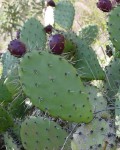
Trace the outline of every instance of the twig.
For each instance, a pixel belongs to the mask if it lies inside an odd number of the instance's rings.
[[[66,139],[61,149],[62,150],[64,150],[64,148],[68,140],[73,133],[76,128],[77,128],[79,124],[76,124],[75,126],[70,133],[66,138]]]
[[[100,112],[109,110],[120,109],[120,107],[109,107],[111,108],[107,108],[103,110],[93,113],[95,114],[100,113]]]

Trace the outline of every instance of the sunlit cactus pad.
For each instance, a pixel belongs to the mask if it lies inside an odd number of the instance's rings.
[[[32,51],[24,56],[20,64],[19,73],[22,86],[23,89],[25,93],[30,99],[33,104],[34,105],[42,110],[47,112],[51,114],[51,115],[55,117],[59,117],[68,121],[77,122],[87,122],[91,121],[93,116],[92,113],[91,106],[88,99],[88,94],[85,92],[84,87],[81,81],[79,76],[76,71],[74,67],[63,58],[61,56],[57,56],[44,51],[42,52]]]

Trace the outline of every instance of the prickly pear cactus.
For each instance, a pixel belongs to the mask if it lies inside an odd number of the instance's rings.
[[[1,133],[7,130],[8,128],[13,126],[13,120],[6,110],[2,108],[1,104],[0,106],[0,133]]]
[[[34,18],[30,18],[30,19],[26,21],[21,31],[20,40],[26,44],[27,48],[28,51],[33,50],[40,50],[44,49],[46,42],[46,33],[45,33],[43,25],[36,19]]]
[[[2,77],[0,81],[0,132],[4,137],[6,149],[10,150],[13,149],[18,150],[22,149],[31,150],[42,150],[46,149],[53,150],[70,150],[72,146],[72,150],[116,150],[115,138],[120,136],[119,129],[120,115],[119,111],[120,103],[119,93],[120,83],[120,70],[119,68],[120,62],[118,58],[112,58],[108,66],[104,70],[100,65],[95,52],[91,45],[97,37],[98,29],[96,25],[90,25],[83,27],[77,34],[71,31],[74,19],[75,12],[72,0],[63,0],[57,1],[48,0],[46,3],[46,7],[54,10],[54,25],[44,27],[37,19],[33,17],[27,20],[20,31],[19,40],[12,40],[8,46],[8,50],[12,53],[7,52],[2,57],[3,70]],[[120,56],[119,51],[120,44],[119,31],[119,12],[120,6],[116,6],[110,13],[108,24],[108,29],[110,36],[110,38],[116,50],[115,49],[116,56]],[[110,3],[110,11],[112,8],[109,0],[104,3],[104,0],[100,0],[98,4],[102,5],[99,7],[97,2],[98,9]],[[94,81],[98,83],[101,82],[104,87],[100,87],[100,84],[96,87],[92,85]],[[24,49],[20,50],[17,43],[24,45]],[[44,0],[40,1],[45,7]],[[70,145],[70,138],[72,139],[72,143]],[[78,129],[74,128],[74,125],[78,127]],[[109,54],[106,52],[110,57],[113,54]],[[15,54],[18,49],[18,55]],[[53,41],[50,39],[54,36]],[[116,132],[114,126],[114,125],[116,125]],[[53,51],[56,49],[57,52]],[[50,8],[51,6],[55,8]]]
[[[109,121],[105,121],[104,119],[99,119],[95,118],[91,123],[87,124],[81,124],[81,125],[73,135],[73,139],[71,144],[72,146],[72,150],[116,150],[115,143],[115,136],[114,131],[112,125]]]
[[[119,13],[120,11],[120,6],[119,5],[113,9],[109,15],[108,25],[108,29],[110,37],[110,39],[112,42],[116,50],[116,56],[120,57],[120,52],[119,54],[120,48],[120,29],[119,31],[120,25],[119,27],[120,17]]]
[[[83,40],[89,45],[90,45],[94,42],[97,37],[98,33],[98,29],[97,25],[91,25],[93,24],[89,25],[88,25],[82,28],[79,32],[79,37]]]
[[[74,19],[75,11],[73,5],[70,1],[66,0],[62,0],[58,2],[55,8],[54,15],[54,19],[56,27],[57,27],[57,25],[64,29],[67,29],[65,30],[72,28],[73,21]]]
[[[51,115],[55,117],[59,117],[68,121],[79,122],[88,122],[92,120],[92,113],[91,106],[87,97],[87,93],[85,93],[84,87],[74,67],[70,64],[63,58],[59,56],[56,56],[47,52],[41,52],[33,51],[33,52],[26,54],[24,58],[22,60],[20,64],[19,74],[22,85],[23,90],[25,93],[30,99],[33,104],[34,105],[42,110],[47,112],[51,114]]]
[[[21,137],[22,143],[25,149],[34,150],[32,149],[41,150],[47,149],[52,150],[54,149],[57,150],[61,149],[64,143],[66,136],[67,138],[67,133],[58,125],[54,122],[44,118],[36,117],[35,118],[34,116],[30,118],[25,120],[22,124],[21,127]],[[70,146],[69,149],[67,150],[70,150]]]

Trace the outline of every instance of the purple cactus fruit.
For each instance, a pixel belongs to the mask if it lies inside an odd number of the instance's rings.
[[[49,25],[44,28],[44,29],[46,33],[51,34],[52,32],[52,28],[54,28],[50,25]]]
[[[47,0],[47,6],[55,7],[56,6],[54,1],[52,0]]]
[[[16,38],[19,39],[20,39],[20,34],[21,30],[19,29],[16,34]]]
[[[25,44],[18,39],[14,39],[16,40],[11,41],[8,46],[8,50],[10,51],[11,55],[12,55],[19,58],[23,56],[26,52],[26,48]]]
[[[50,36],[49,41],[50,48],[53,53],[58,55],[62,54],[63,50],[64,50],[65,40],[63,35],[59,34],[55,34],[55,35]]]
[[[110,0],[99,0],[97,4],[97,7],[104,12],[110,12],[112,8],[112,4]]]
[[[120,3],[120,0],[116,0],[117,3]]]

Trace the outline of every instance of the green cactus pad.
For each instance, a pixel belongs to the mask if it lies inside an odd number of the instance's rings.
[[[54,18],[55,24],[59,24],[57,25],[64,29],[70,29],[72,27],[74,18],[75,12],[73,5],[70,1],[64,0],[60,1],[56,4],[56,5],[54,13]]]
[[[25,93],[30,99],[33,104],[34,105],[44,111],[46,111],[55,117],[59,117],[66,120],[74,122],[88,122],[92,120],[92,113],[91,106],[89,102],[87,93],[85,93],[84,87],[74,67],[70,64],[63,58],[61,56],[57,56],[44,51],[42,52],[33,51],[24,56],[20,64],[19,74],[23,89]]]
[[[0,79],[0,104],[3,105],[1,104],[6,105],[12,101],[12,96],[10,92],[8,90],[5,84],[4,85],[4,80],[2,79]]]
[[[6,131],[8,128],[13,126],[13,121],[11,117],[9,115],[6,110],[1,107],[3,106],[0,106],[0,133]]]
[[[66,32],[60,34],[66,35],[65,36],[66,38],[71,41],[76,45],[75,54],[75,63],[76,61],[75,67],[77,68],[78,72],[79,73],[81,78],[83,79],[92,80],[101,80],[105,78],[104,72],[103,71],[99,64],[97,57],[97,56],[92,48],[86,44],[86,42],[78,37],[74,32],[72,32],[64,33]]]
[[[45,119],[38,117],[31,117],[30,119],[26,119],[22,124],[21,127],[21,131],[20,131],[22,143],[25,149],[30,150],[34,150],[32,149],[39,150],[60,150],[60,149],[63,145],[66,137],[67,137],[68,134],[58,125],[54,122],[51,121],[47,119]],[[69,149],[67,150],[70,150],[70,146]]]
[[[88,25],[84,27],[79,31],[79,35],[80,39],[84,40],[88,45],[91,45],[95,40],[98,34],[98,29],[97,25]]]
[[[8,133],[7,131],[4,135],[4,139],[6,150],[21,150],[21,147],[23,147],[19,145],[15,142],[17,141],[13,141],[15,140],[11,137],[12,136],[8,134]]]
[[[18,71],[18,67],[17,66],[15,67],[9,72],[8,76],[5,81],[4,83],[9,91],[12,95],[13,98],[20,94],[21,91],[22,93],[21,89],[21,85],[19,80]]]
[[[120,10],[120,6],[118,4],[118,6],[114,8],[111,12],[109,16],[108,27],[109,34],[110,36],[110,40],[111,40],[113,44],[116,49],[116,53],[119,53],[118,55],[120,56],[120,22],[119,24],[120,20],[120,13],[119,15]]]
[[[106,66],[105,70],[106,74],[106,78],[104,86],[105,86],[105,90],[108,97],[110,98],[114,97],[117,93],[119,88],[120,82],[120,59],[118,58],[115,58],[111,59],[111,60],[108,66]]]
[[[105,111],[107,108],[107,101],[105,97],[103,95],[99,90],[99,89],[94,86],[93,86],[89,84],[85,84],[85,88],[87,93],[88,93],[90,101],[90,103],[91,103],[93,108],[92,109],[94,114],[95,112],[96,116],[96,117],[105,118],[106,118],[110,117],[107,111]]]
[[[21,119],[25,117],[26,114],[28,109],[27,108],[26,103],[25,105],[25,101],[23,97],[20,97],[18,98],[14,101],[11,103],[10,104],[8,108],[9,114],[11,114],[11,116],[13,116],[15,118],[21,118]]]
[[[116,140],[114,129],[115,128],[111,127],[111,123],[108,121],[103,120],[105,119],[99,119],[95,118],[91,123],[87,124],[81,124],[81,125],[73,135],[72,146],[72,150],[105,150],[116,150],[115,143],[115,138]]]
[[[46,42],[46,33],[45,33],[43,25],[37,20],[34,18],[29,18],[31,19],[27,20],[23,27],[21,31],[21,38],[20,38],[22,42],[24,42],[26,44],[28,51],[33,50],[31,49],[38,50],[44,49]]]
[[[19,60],[15,57],[11,55],[9,51],[8,51],[2,55],[2,66],[3,64],[2,78],[6,79],[5,78],[9,75],[8,74],[12,69],[12,68],[18,64]]]

